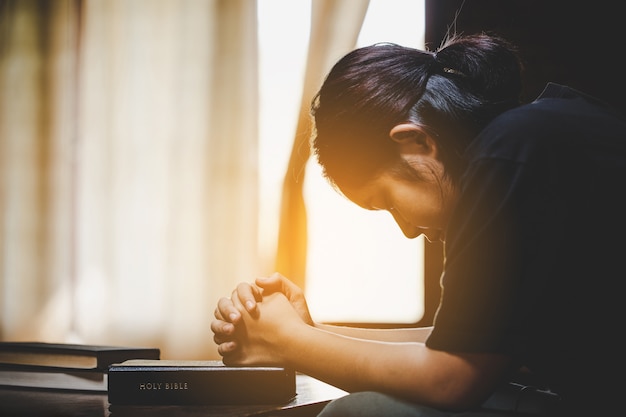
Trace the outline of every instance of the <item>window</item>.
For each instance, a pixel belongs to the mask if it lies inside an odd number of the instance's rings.
[[[309,220],[309,249],[307,267],[307,298],[314,318],[320,321],[350,323],[413,323],[419,321],[423,313],[423,238],[407,240],[388,213],[366,211],[338,195],[323,179],[314,157],[309,162],[305,179],[305,198]],[[261,215],[260,247],[271,254],[276,246],[280,192],[295,130],[308,43],[310,1],[259,0],[259,17],[261,105],[260,129]],[[379,42],[393,42],[408,46],[424,48],[424,2],[412,0],[371,0],[357,47]]]

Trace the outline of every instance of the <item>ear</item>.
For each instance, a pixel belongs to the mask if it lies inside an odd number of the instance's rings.
[[[417,154],[436,157],[437,149],[437,145],[436,143],[428,132],[418,125],[410,123],[404,123],[393,126],[389,134],[390,138],[397,143],[401,154]]]

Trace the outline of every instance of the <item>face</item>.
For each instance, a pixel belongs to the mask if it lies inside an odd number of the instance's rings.
[[[392,216],[406,237],[415,238],[422,234],[430,241],[444,240],[446,228],[455,198],[454,188],[443,176],[443,165],[437,159],[426,156],[414,156],[407,160],[412,169],[420,171],[422,180],[401,178],[396,174],[386,171],[368,183],[360,187],[340,188],[345,196],[358,205],[368,210],[387,210]]]

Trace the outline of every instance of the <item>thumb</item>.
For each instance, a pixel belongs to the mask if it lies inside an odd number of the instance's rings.
[[[304,294],[303,290],[290,280],[278,273],[275,273],[268,277],[258,278],[255,282],[258,286],[262,288],[264,293],[270,293],[279,292],[283,293],[293,306],[299,313],[303,320],[310,324],[314,324],[310,314]]]
[[[267,277],[261,277],[256,279],[255,283],[260,287],[267,293],[280,292],[286,295],[288,299],[289,297],[295,293],[301,292],[300,288],[288,279],[279,273],[277,271],[271,275]]]

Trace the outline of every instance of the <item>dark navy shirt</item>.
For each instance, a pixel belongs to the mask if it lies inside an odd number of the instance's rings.
[[[622,339],[625,300],[621,288],[626,276],[626,122],[603,104],[570,88],[550,83],[538,99],[498,116],[471,142],[466,151],[468,164],[460,182],[460,199],[446,233],[444,272],[441,277],[442,295],[433,330],[426,344],[433,349],[456,352],[485,352],[511,354],[519,366],[525,366],[545,380],[553,390],[560,393],[569,401],[602,397],[606,391],[601,386],[615,369],[617,357],[624,355]]]

